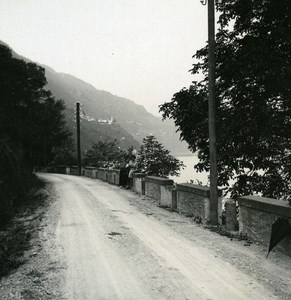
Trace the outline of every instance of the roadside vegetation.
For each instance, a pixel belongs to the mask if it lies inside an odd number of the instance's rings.
[[[86,166],[110,168],[125,168],[127,164],[130,160],[136,160],[136,171],[143,172],[149,175],[160,176],[162,177],[175,176],[179,175],[180,170],[185,167],[182,162],[170,154],[170,151],[164,148],[164,147],[152,134],[143,139],[141,146],[139,151],[131,147],[126,150],[122,150],[118,145],[116,140],[112,142],[110,141],[105,142],[99,141],[93,144],[91,149],[86,152],[83,161],[83,165]]]
[[[31,180],[33,187],[27,195],[23,196],[22,201],[18,202],[17,208],[14,208],[14,218],[1,227],[0,234],[0,278],[7,275],[14,269],[25,263],[25,259],[23,256],[24,252],[31,248],[31,238],[37,235],[39,223],[43,216],[47,202],[47,196],[41,193],[36,193],[36,191],[40,190],[44,187],[44,183],[33,176]]]
[[[121,149],[116,139],[113,141],[100,141],[93,143],[91,149],[87,150],[84,155],[83,164],[84,166],[101,167],[106,168],[110,167],[115,168],[124,168],[126,164],[129,160],[131,155],[132,155],[133,147],[131,147],[126,150]]]
[[[291,201],[290,197],[291,183],[291,32],[291,7],[290,0],[275,1],[271,0],[261,1],[250,0],[244,1],[224,0],[223,5],[218,7],[220,14],[216,36],[216,84],[218,181],[220,186],[235,199],[242,195],[259,194],[263,196]],[[24,222],[12,226],[10,221],[15,213],[25,212],[41,202],[31,194],[32,186],[37,186],[33,173],[34,169],[59,164],[74,164],[73,145],[71,134],[66,127],[64,115],[64,101],[55,99],[52,94],[46,87],[45,69],[34,63],[15,58],[8,47],[0,44],[0,206],[0,277],[22,262],[17,259],[29,247],[30,229]],[[208,45],[196,52],[194,56],[195,62],[191,71],[194,77],[193,84],[177,92],[170,101],[161,105],[160,110],[164,119],[173,119],[182,139],[187,142],[191,151],[198,153],[199,163],[194,167],[199,171],[209,171],[208,118]],[[184,164],[176,158],[153,136],[146,136],[136,154],[137,169],[149,175],[165,177],[178,175]],[[97,141],[84,155],[83,165],[101,167],[124,168],[133,155],[134,149],[122,150],[115,139],[114,141]]]
[[[13,57],[11,50],[4,45],[0,45],[0,97],[1,101],[0,110],[0,192],[1,196],[0,201],[0,226],[5,225],[13,214],[17,206],[22,204],[25,201],[34,181],[32,173],[35,168],[48,165],[56,156],[60,148],[66,146],[70,138],[70,132],[65,128],[64,110],[65,106],[63,100],[56,100],[46,86],[45,69],[35,64],[19,59]]]
[[[235,198],[241,195],[259,194],[263,196],[281,199],[290,200],[291,178],[291,59],[291,4],[289,0],[275,1],[271,0],[263,1],[242,1],[224,0],[222,5],[217,8],[221,14],[218,23],[216,37],[216,95],[217,117],[216,123],[217,135],[218,184]],[[199,171],[208,171],[210,167],[208,137],[208,45],[196,52],[194,56],[195,62],[191,71],[195,79],[189,88],[184,88],[175,94],[171,101],[159,106],[164,119],[170,118],[174,120],[176,126],[180,132],[181,138],[187,142],[190,150],[198,153],[199,162],[194,166]],[[230,180],[235,183],[229,185]]]
[[[178,176],[181,169],[185,167],[183,162],[171,155],[169,150],[165,149],[163,145],[153,136],[149,135],[143,139],[141,147],[138,153],[137,160],[137,168],[144,172],[148,175],[153,176],[167,177],[171,175],[172,176]]]

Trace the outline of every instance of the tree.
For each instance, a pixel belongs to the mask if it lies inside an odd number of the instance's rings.
[[[54,157],[53,149],[61,146],[66,143],[70,135],[69,131],[65,128],[64,111],[64,102],[60,100],[55,100],[50,91],[45,88],[46,83],[45,72],[44,68],[32,63],[19,59],[13,57],[10,48],[0,44],[0,153],[0,190],[1,196],[0,207],[4,213],[9,215],[17,199],[24,199],[31,185],[32,171],[34,167],[47,165]]]
[[[39,166],[47,165],[52,158],[52,151],[53,147],[60,146],[69,138],[70,134],[65,127],[65,121],[63,112],[65,107],[63,100],[55,100],[50,91],[45,88],[46,82],[45,69],[33,63],[27,62],[13,57],[10,49],[4,45],[0,45],[0,94],[1,98],[0,115],[0,122],[1,127],[0,138],[15,144],[23,150],[23,156],[25,161],[32,170],[34,166],[41,165]]]
[[[65,143],[62,143],[60,146],[54,147],[53,146],[52,153],[53,160],[49,163],[54,166],[57,165],[77,165],[77,161],[76,154],[74,148],[74,141],[72,137],[71,137],[67,139]]]
[[[286,198],[290,196],[291,182],[291,170],[290,166],[291,156],[291,116],[290,112],[291,104],[291,30],[291,3],[287,0],[278,1],[270,0],[261,1],[253,0],[240,1],[236,0],[224,0],[224,6],[219,8],[222,13],[218,22],[220,26],[216,35],[216,63],[217,139],[218,179],[220,186],[226,187],[226,192],[230,192],[233,197],[255,193],[259,193],[264,196],[278,198]],[[181,138],[188,142],[189,148],[193,151],[198,152],[199,162],[195,167],[198,171],[209,171],[208,125],[207,106],[208,92],[207,88],[208,76],[207,46],[196,52],[194,56],[196,60],[191,71],[196,79],[188,89],[184,88],[173,96],[172,101],[159,106],[164,118],[173,118],[181,134]],[[229,180],[235,180],[233,186],[229,186]]]
[[[128,155],[126,151],[122,150],[118,145],[116,140],[112,141],[98,141],[97,143],[93,143],[92,148],[87,151],[84,158],[83,163],[84,165],[98,167],[106,167],[113,166],[119,168],[125,166],[127,159]]]
[[[28,192],[30,185],[30,174],[28,169],[23,159],[23,154],[21,150],[14,145],[10,144],[6,141],[0,139],[0,170],[1,168],[0,177],[0,227],[6,224],[7,221],[9,220],[13,213],[13,208],[18,199],[23,199]]]
[[[151,175],[163,177],[167,177],[170,175],[174,176],[178,176],[180,170],[185,166],[182,162],[170,154],[170,151],[164,148],[164,146],[156,140],[158,139],[151,135],[144,138],[139,152],[138,153],[138,161],[137,159],[138,169],[143,170],[146,174]]]

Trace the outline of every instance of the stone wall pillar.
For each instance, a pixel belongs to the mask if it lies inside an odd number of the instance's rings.
[[[237,220],[236,207],[236,202],[232,199],[228,199],[225,204],[225,223],[225,229],[228,231],[235,231],[236,229]]]

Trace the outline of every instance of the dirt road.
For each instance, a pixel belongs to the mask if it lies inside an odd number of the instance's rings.
[[[226,259],[221,247],[223,243],[234,245],[227,239],[198,226],[175,213],[171,213],[160,208],[149,209],[148,200],[127,191],[100,181],[87,178],[52,174],[39,174],[41,178],[53,184],[56,196],[59,204],[60,214],[56,229],[56,242],[59,246],[60,255],[65,259],[65,274],[64,295],[66,299],[176,299],[265,299],[282,299],[267,281],[269,277],[260,276],[260,272],[278,272],[274,263],[265,261],[253,275],[250,268],[238,267],[240,258],[234,263],[230,259]],[[237,255],[244,250],[243,245],[238,248],[228,256]],[[279,280],[284,280],[287,270],[280,269]],[[260,258],[254,256],[252,262],[257,263]],[[191,229],[191,239],[186,236]],[[251,265],[251,253],[247,264]],[[142,208],[143,202],[147,208]]]

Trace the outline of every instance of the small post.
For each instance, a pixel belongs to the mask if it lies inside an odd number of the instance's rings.
[[[81,153],[80,136],[80,104],[78,101],[76,104],[76,116],[77,134],[77,151],[78,169],[78,175],[81,176]]]

